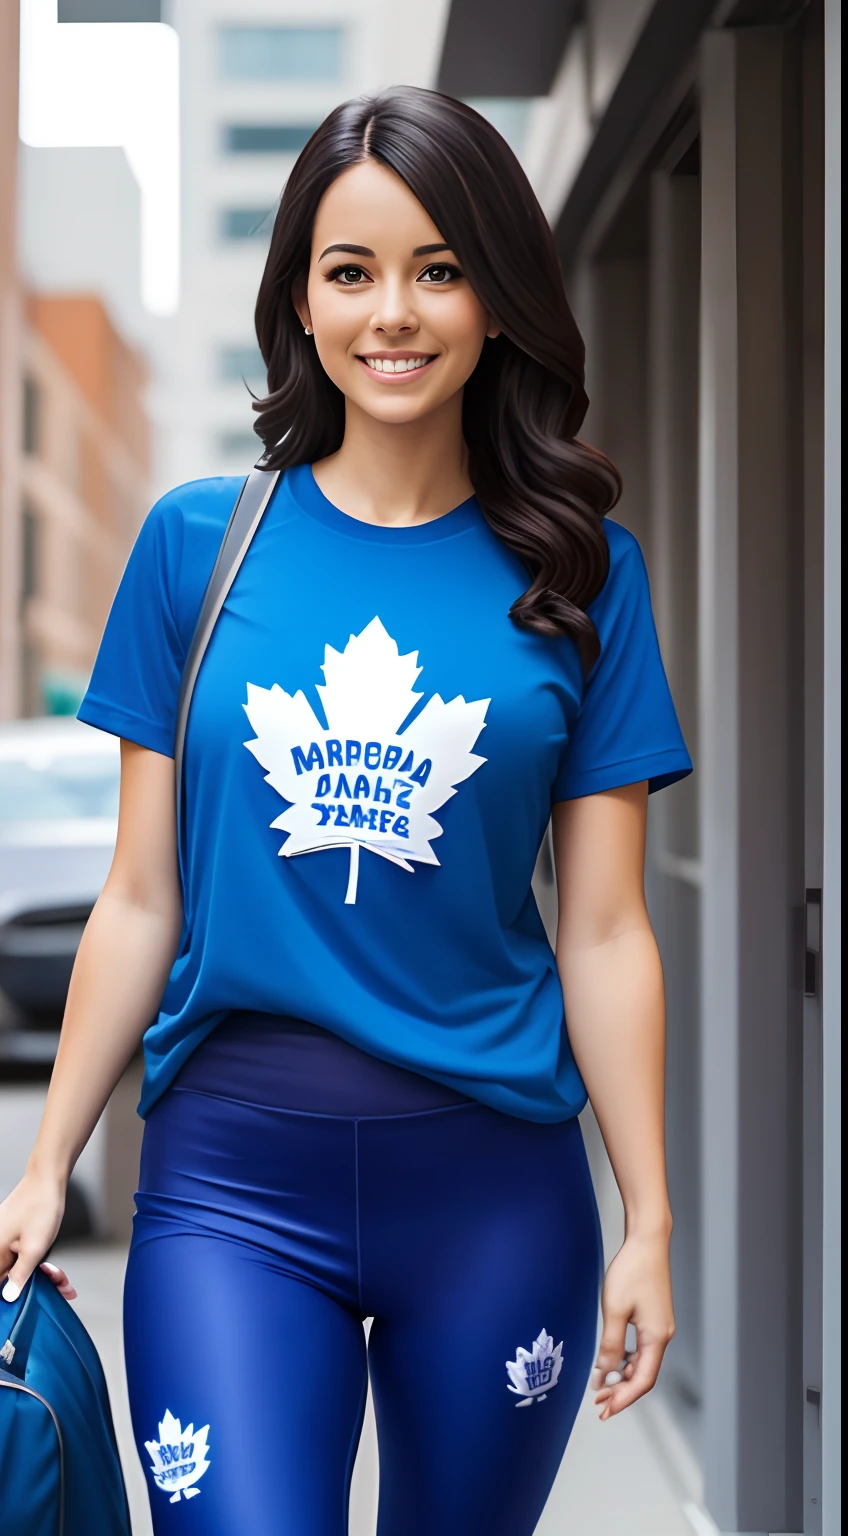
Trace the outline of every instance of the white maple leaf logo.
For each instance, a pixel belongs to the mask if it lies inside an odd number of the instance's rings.
[[[284,858],[334,847],[350,848],[350,870],[345,903],[355,903],[360,849],[365,848],[412,872],[413,863],[440,864],[430,844],[443,830],[431,813],[454,795],[456,786],[487,761],[471,751],[484,726],[489,699],[467,703],[460,695],[447,703],[436,693],[408,725],[404,724],[423,695],[412,688],[420,673],[417,651],[403,656],[377,616],[339,652],[327,644],[323,666],[324,684],[316,686],[327,724],[325,730],[302,690],[291,696],[277,684],[267,689],[248,683],[245,710],[256,737],[244,744],[266,771],[266,781],[290,804],[270,825],[289,834],[279,852]]]
[[[207,1440],[209,1424],[195,1432],[193,1424],[188,1424],[184,1431],[179,1420],[168,1409],[158,1427],[159,1440],[144,1442],[152,1463],[151,1469],[156,1485],[170,1496],[170,1503],[179,1502],[181,1496],[190,1500],[202,1491],[193,1486],[209,1467]]]
[[[509,1391],[519,1396],[520,1400],[515,1407],[531,1406],[534,1400],[543,1401],[547,1394],[557,1383],[562,1366],[562,1341],[555,1348],[553,1339],[543,1328],[529,1351],[521,1347],[517,1349],[515,1361],[506,1361],[506,1367],[510,1380]]]

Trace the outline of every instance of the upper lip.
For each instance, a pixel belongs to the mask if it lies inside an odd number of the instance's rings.
[[[429,358],[437,355],[431,352],[410,349],[406,350],[373,350],[363,351],[359,356],[387,360],[394,360],[414,358]]]

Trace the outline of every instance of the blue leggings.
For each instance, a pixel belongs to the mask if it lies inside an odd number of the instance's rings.
[[[346,1536],[349,1489],[370,1374],[377,1421],[380,1467],[379,1536],[528,1536],[534,1530],[556,1475],[586,1384],[595,1345],[601,1256],[597,1211],[578,1122],[544,1126],[500,1114],[436,1085],[304,1031],[292,1035],[233,1016],[198,1051],[147,1118],[125,1297],[125,1345],[134,1430],[149,1486],[155,1536],[179,1532],[221,1536]],[[362,1322],[374,1317],[367,1352]]]

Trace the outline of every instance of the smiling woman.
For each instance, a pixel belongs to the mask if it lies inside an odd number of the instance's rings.
[[[175,1532],[191,1499],[206,1536],[284,1529],[306,1536],[341,1536],[369,1376],[379,1431],[381,1536],[531,1536],[555,1478],[594,1358],[601,1261],[598,1219],[578,1118],[589,1089],[627,1208],[628,1237],[605,1279],[598,1407],[606,1419],[651,1389],[672,1329],[662,1105],[662,976],[642,889],[647,794],[690,771],[655,638],[645,566],[634,538],[604,516],[620,489],[615,467],[575,435],[586,411],[582,343],[565,296],[551,232],[513,154],[483,118],[446,96],[400,88],[335,110],[304,148],[283,192],[256,310],[270,393],[255,404],[266,457],[246,482],[213,476],[168,492],[145,521],[117,594],[80,716],[124,739],[116,861],[81,944],[48,1105],[29,1173],[0,1211],[0,1263],[14,1298],[55,1231],[70,1167],[143,1032],[146,1126],[125,1294],[127,1371],[136,1440],[148,1472],[156,1536]],[[551,820],[560,911],[555,955],[532,895],[533,869]],[[231,1336],[234,1299],[239,1313],[237,1349],[209,1347]],[[625,1325],[633,1320],[639,1347],[625,1357]]]
[[[393,425],[442,421],[446,443],[460,437],[468,454],[462,466],[452,463],[454,492],[474,490],[493,530],[516,553],[533,579],[510,609],[515,622],[544,634],[571,634],[587,668],[598,657],[597,635],[586,609],[607,575],[608,555],[601,522],[621,491],[618,473],[606,457],[576,437],[588,405],[583,382],[584,346],[567,302],[551,232],[516,157],[489,123],[463,103],[428,92],[400,89],[347,103],[332,112],[304,149],[284,189],[256,308],[257,335],[268,368],[269,396],[255,405],[268,468],[317,461],[316,480],[330,498],[342,490],[335,456],[345,438],[347,460],[358,412],[372,413]],[[356,517],[347,470],[340,505]],[[425,520],[462,498],[457,495],[422,511]]]

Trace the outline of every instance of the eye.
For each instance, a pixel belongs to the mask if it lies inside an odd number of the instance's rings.
[[[335,267],[326,275],[326,279],[331,282],[336,281],[341,286],[358,286],[370,280],[362,267],[347,264]]]
[[[461,271],[454,264],[443,263],[430,265],[419,277],[417,281],[440,286],[452,280],[463,277]]]

